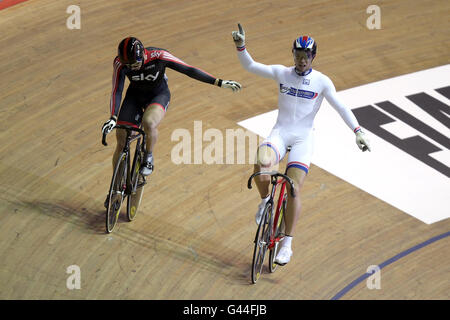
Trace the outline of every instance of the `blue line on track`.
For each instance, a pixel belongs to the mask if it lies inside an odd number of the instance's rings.
[[[406,250],[393,257],[382,263],[378,266],[380,270],[390,264],[396,261],[413,252],[433,243],[446,237],[450,236],[450,231],[434,237],[409,249]],[[371,273],[366,273],[362,275],[352,282],[339,292],[335,296],[330,299],[332,300],[338,300],[358,284],[363,281],[374,273],[375,271]]]

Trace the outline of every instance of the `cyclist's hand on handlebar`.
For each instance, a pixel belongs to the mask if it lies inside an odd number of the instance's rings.
[[[102,130],[102,134],[106,135],[110,133],[116,125],[116,121],[115,117],[111,117],[110,119],[103,124]]]
[[[241,84],[235,81],[229,80],[222,80],[221,87],[224,88],[230,89],[234,92],[238,92],[240,91],[242,87]]]

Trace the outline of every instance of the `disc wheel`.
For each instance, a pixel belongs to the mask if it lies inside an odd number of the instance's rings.
[[[126,160],[126,154],[122,153],[119,158],[119,160],[116,165],[112,179],[109,192],[109,199],[106,217],[106,232],[111,233],[116,225],[119,215],[121,206],[125,195],[126,185],[126,171],[127,167]]]
[[[254,250],[253,254],[251,278],[253,284],[255,284],[259,278],[262,272],[262,269],[266,252],[268,248],[269,226],[270,217],[272,210],[272,204],[268,201],[264,210],[262,218],[259,225],[255,236],[254,245]]]

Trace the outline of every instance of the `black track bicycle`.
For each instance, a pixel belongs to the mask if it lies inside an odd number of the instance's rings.
[[[127,216],[129,222],[135,219],[142,198],[144,187],[147,182],[145,177],[140,172],[144,157],[146,136],[145,132],[140,128],[124,125],[116,125],[114,129],[122,129],[126,130],[126,142],[115,166],[109,190],[106,213],[106,232],[111,233],[116,225],[120,212],[123,201],[127,198]],[[133,159],[131,159],[131,144],[136,140],[136,145]],[[102,141],[103,146],[107,146],[106,139],[106,134],[103,134]]]

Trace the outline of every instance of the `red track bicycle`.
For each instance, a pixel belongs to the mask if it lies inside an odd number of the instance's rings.
[[[286,210],[287,200],[287,192],[286,183],[290,185],[292,197],[295,197],[293,180],[286,175],[275,171],[267,172],[260,171],[251,175],[248,181],[248,188],[251,189],[252,187],[251,183],[253,178],[260,175],[271,175],[271,180],[272,188],[269,199],[265,206],[263,214],[257,230],[254,242],[254,248],[252,266],[252,271],[251,276],[254,285],[261,275],[266,252],[269,250],[269,269],[271,273],[275,272],[277,265],[274,260],[278,251],[278,244],[284,237],[284,214]],[[281,187],[276,206],[276,211],[273,210],[276,191],[279,186]]]

